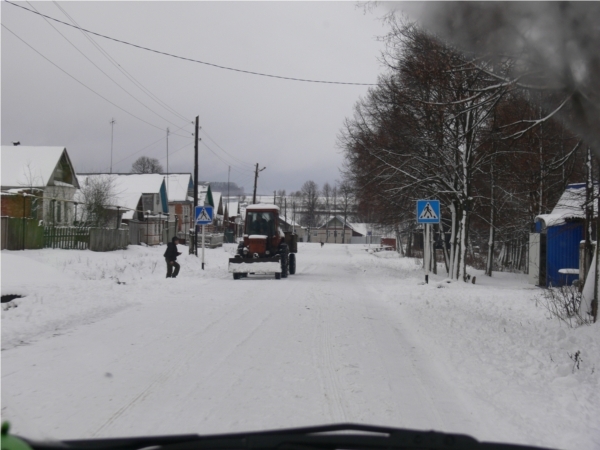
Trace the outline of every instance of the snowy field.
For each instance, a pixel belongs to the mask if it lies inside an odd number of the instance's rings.
[[[165,279],[164,247],[131,246],[125,251],[102,253],[75,250],[1,251],[2,295],[19,294],[24,297],[2,304],[2,420],[11,420],[13,433],[37,439],[58,439],[187,433],[219,433],[346,422],[465,433],[480,440],[530,444],[565,449],[600,449],[600,325],[571,329],[549,317],[539,301],[540,290],[529,285],[523,275],[499,273],[490,279],[475,271],[478,284],[446,283],[441,274],[424,286],[420,261],[387,252],[371,254],[363,246],[299,244],[298,273],[282,281],[261,275],[234,281],[226,268],[233,246],[206,251],[206,271],[197,257],[184,254],[179,258],[182,268],[178,279]],[[570,358],[580,350],[579,366]]]

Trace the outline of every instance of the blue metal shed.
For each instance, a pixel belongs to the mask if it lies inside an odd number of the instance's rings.
[[[570,285],[575,280],[579,278],[579,274],[561,274],[558,270],[565,269],[579,269],[579,245],[584,236],[584,229],[582,221],[577,221],[547,228],[546,249],[546,286],[557,286]]]
[[[537,216],[535,220],[535,233],[545,234],[544,239],[536,240],[541,244],[535,249],[539,252],[538,263],[533,270],[539,270],[538,283],[543,286],[557,286],[570,285],[574,280],[578,279],[580,242],[584,239],[585,205],[586,199],[586,187],[584,183],[569,184],[551,213]],[[530,270],[532,270],[531,259],[530,257]]]

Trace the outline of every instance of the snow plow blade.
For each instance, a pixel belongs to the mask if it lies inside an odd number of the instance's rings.
[[[281,268],[280,255],[276,255],[269,258],[229,258],[229,273],[281,273]]]

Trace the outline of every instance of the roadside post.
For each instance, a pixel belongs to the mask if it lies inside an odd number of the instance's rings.
[[[429,271],[431,263],[430,259],[431,255],[430,240],[431,234],[431,230],[430,228],[431,224],[440,224],[440,204],[439,200],[417,200],[417,223],[424,224],[424,237],[423,260],[425,271],[425,282],[428,283]]]
[[[204,266],[205,258],[204,259],[205,251],[204,252],[205,244],[205,225],[212,224],[213,220],[213,206],[197,206],[195,210],[195,215],[196,219],[195,224],[198,225],[202,225],[202,270],[204,270]]]

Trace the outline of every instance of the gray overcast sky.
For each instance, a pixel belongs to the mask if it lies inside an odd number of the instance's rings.
[[[320,184],[338,179],[342,157],[336,146],[336,137],[358,98],[367,92],[367,87],[296,82],[229,71],[145,51],[95,36],[89,36],[140,84],[178,114],[176,115],[144,93],[122,74],[79,30],[50,21],[2,1],[1,23],[71,76],[58,69],[2,27],[1,39],[1,105],[2,145],[18,140],[23,145],[66,145],[78,172],[110,170],[111,127],[109,123],[114,117],[113,172],[129,172],[132,162],[140,155],[158,158],[166,168],[166,128],[170,127],[169,150],[169,172],[193,172],[193,119],[200,116],[200,180],[227,181],[227,165],[231,165],[231,179],[251,193],[254,163],[268,168],[260,174],[259,193],[269,193],[275,189],[298,190],[304,181],[311,179]],[[384,45],[375,39],[387,31],[379,19],[387,10],[381,8],[367,13],[354,2],[57,2],[19,2],[23,6],[69,23],[64,11],[83,28],[146,47],[223,66],[283,76],[321,80],[375,84],[383,69],[377,60]],[[92,64],[85,55],[119,84],[117,85]],[[114,106],[89,90],[80,82],[118,106]],[[128,112],[153,125],[141,122]],[[218,159],[203,143],[219,155]]]

